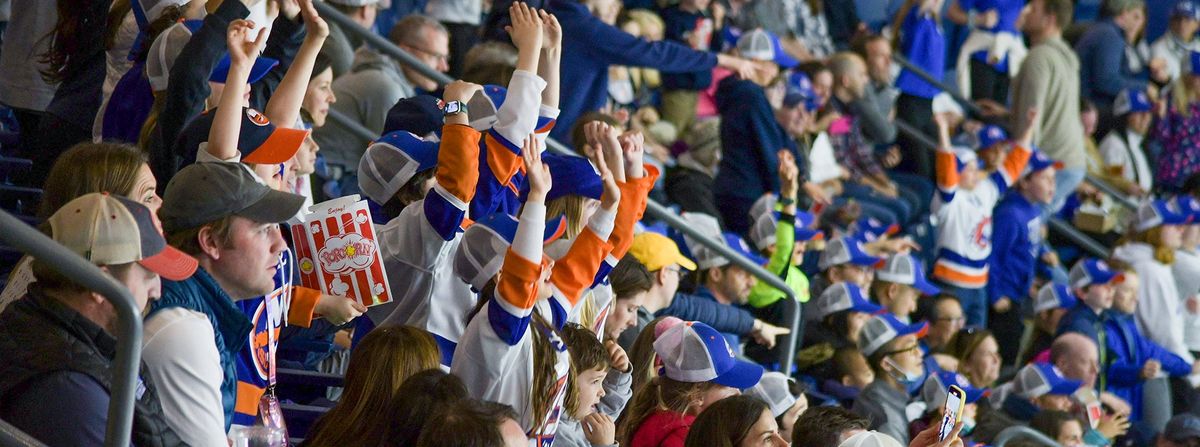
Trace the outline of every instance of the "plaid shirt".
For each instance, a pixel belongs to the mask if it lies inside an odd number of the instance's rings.
[[[837,97],[830,98],[830,103],[834,110],[843,116],[832,124],[829,131],[830,142],[834,149],[836,158],[842,161],[842,165],[850,171],[852,177],[880,177],[886,175],[885,170],[876,157],[874,147],[865,140],[857,118],[849,106],[843,103]]]

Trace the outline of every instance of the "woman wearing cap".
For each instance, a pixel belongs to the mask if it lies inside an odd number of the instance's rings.
[[[796,392],[798,387],[795,381],[784,374],[773,371],[765,373],[756,386],[745,391],[743,395],[760,399],[767,404],[767,409],[775,420],[779,429],[780,436],[786,440],[792,440],[793,430],[799,417],[808,409],[808,400],[804,394]]]
[[[1122,245],[1113,250],[1113,258],[1132,266],[1142,281],[1136,295],[1139,301],[1135,315],[1141,328],[1145,329],[1145,336],[1191,364],[1195,359],[1186,345],[1184,337],[1184,296],[1179,293],[1172,270],[1175,259],[1175,251],[1181,247],[1184,226],[1188,221],[1189,215],[1179,208],[1178,203],[1162,200],[1153,200],[1144,203],[1140,206]]]
[[[686,438],[685,447],[785,447],[789,445],[788,438],[780,429],[767,403],[758,398],[744,395],[730,397],[715,403],[697,417]]]
[[[1151,169],[1145,150],[1145,145],[1151,126],[1153,105],[1144,91],[1127,89],[1122,91],[1115,101],[1113,107],[1113,114],[1119,119],[1114,127],[1100,143],[1099,150],[1103,158],[1104,170],[1109,173],[1122,176],[1128,186],[1125,192],[1137,196],[1144,196],[1153,190],[1154,173]]]
[[[163,202],[156,192],[157,182],[148,165],[146,155],[135,147],[124,145],[104,143],[81,143],[64,152],[50,170],[46,181],[38,215],[39,219],[46,219],[66,203],[82,195],[93,192],[106,192],[124,196],[149,208],[155,214]],[[13,301],[24,295],[28,286],[33,280],[30,264],[33,258],[25,256],[15,267],[10,275],[0,296],[0,312]]]
[[[739,394],[741,389],[747,389],[758,383],[763,373],[761,366],[736,359],[731,348],[718,331],[702,323],[677,321],[674,326],[667,328],[654,343],[654,350],[663,363],[658,376],[650,380],[636,393],[618,427],[618,440],[620,445],[632,447],[682,447],[697,416],[718,401]]]
[[[1200,151],[1193,150],[1200,145],[1200,51],[1191,51],[1185,65],[1188,74],[1181,76],[1170,85],[1170,97],[1159,101],[1156,108],[1157,122],[1152,131],[1152,139],[1160,143],[1162,148],[1159,154],[1156,169],[1155,183],[1164,191],[1179,191],[1190,177],[1200,171]]]

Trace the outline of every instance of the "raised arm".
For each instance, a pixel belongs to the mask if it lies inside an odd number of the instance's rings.
[[[560,96],[560,75],[562,44],[562,29],[556,17],[544,10],[539,10],[539,15],[543,23],[542,27],[544,32],[541,61],[538,67],[538,73],[541,78],[546,81],[546,86],[542,93],[542,105],[554,109],[558,109]]]
[[[229,73],[211,126],[205,150],[214,157],[221,160],[233,159],[239,156],[237,146],[240,132],[243,97],[247,88],[247,78],[259,52],[265,43],[267,35],[251,21],[237,20],[230,24],[227,34],[227,40],[231,62]],[[246,40],[250,36],[256,36],[253,41]]]
[[[491,303],[489,323],[498,336],[510,346],[515,345],[523,338],[539,295],[543,266],[541,261],[543,256],[542,237],[545,227],[545,197],[551,186],[551,179],[548,166],[542,164],[540,153],[526,150],[523,158],[527,169],[530,191],[524,206],[512,245],[506,254],[495,289],[495,296]],[[526,146],[534,144],[531,136],[526,141]]]
[[[949,120],[941,114],[935,114],[934,118],[938,128],[939,136],[939,143],[936,156],[936,177],[939,194],[942,201],[948,203],[953,199],[958,187],[959,182],[958,161],[952,149]]]
[[[1027,125],[1023,126],[1024,131],[1020,135],[1014,142],[1013,146],[1002,163],[1001,169],[994,174],[1000,174],[1004,182],[1003,186],[1006,187],[1015,182],[1020,176],[1024,170],[1032,154],[1032,142],[1034,130],[1034,126],[1028,124],[1037,122],[1038,116],[1038,109],[1032,108],[1027,110],[1025,117],[1025,121]],[[1000,191],[1004,191],[1003,187]]]
[[[289,69],[266,105],[265,115],[277,126],[286,127],[294,127],[307,89],[308,82],[311,76],[315,60],[329,32],[328,26],[315,9],[311,0],[301,0],[300,5],[306,31],[304,40]]]
[[[438,153],[438,161],[436,171],[436,184],[427,194],[423,206],[425,215],[431,225],[445,241],[452,240],[466,215],[468,205],[474,197],[479,177],[479,142],[481,134],[468,125],[469,117],[463,112],[446,117]],[[445,87],[443,97],[446,102],[457,101],[465,105],[472,96],[483,89],[479,85],[456,80]]]

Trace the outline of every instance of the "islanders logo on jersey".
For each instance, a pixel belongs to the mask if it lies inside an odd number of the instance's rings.
[[[986,217],[977,224],[971,233],[971,243],[980,248],[987,248],[990,243],[992,228],[992,217]]]
[[[269,352],[276,347],[271,345],[273,340],[278,341],[279,330],[282,325],[282,306],[280,302],[282,295],[282,290],[278,290],[258,301],[252,320],[254,327],[248,337],[248,344],[252,348],[254,372],[263,380],[269,379],[271,357]],[[274,300],[276,305],[267,306],[267,300]],[[274,332],[272,335],[268,331]]]

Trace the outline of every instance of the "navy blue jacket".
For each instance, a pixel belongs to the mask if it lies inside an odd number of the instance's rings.
[[[576,119],[586,112],[599,110],[605,105],[608,86],[608,69],[610,65],[619,65],[654,68],[663,73],[681,73],[711,70],[717,65],[717,56],[713,53],[694,50],[678,43],[666,41],[649,42],[631,35],[592,16],[584,5],[574,0],[533,0],[528,5],[554,13],[564,30],[561,69],[563,85],[560,101],[561,111],[551,135],[556,140],[566,142]],[[485,24],[485,39],[509,42],[503,26],[511,23],[506,12],[512,0],[496,0]]]
[[[740,340],[740,335],[752,332],[755,319],[751,313],[743,309],[719,303],[706,288],[700,286],[694,295],[680,293],[675,296],[670,306],[656,312],[654,317],[673,316],[686,321],[698,321],[709,325],[726,336],[726,340],[731,340],[731,347],[735,346],[732,341]]]
[[[660,14],[664,22],[664,38],[668,40],[678,42],[684,45],[689,45],[686,35],[694,31],[699,23],[707,18],[706,14],[685,12],[678,5],[663,9]],[[708,88],[712,81],[712,69],[685,73],[666,73],[662,75],[662,87],[667,90],[693,90],[698,91]],[[712,48],[715,42],[721,42],[720,30],[713,29],[708,50],[720,50],[719,46]]]
[[[1125,50],[1128,46],[1124,37],[1124,32],[1111,20],[1098,21],[1089,28],[1076,44],[1075,49],[1081,64],[1081,93],[1083,97],[1091,99],[1098,104],[1112,104],[1116,96],[1124,89],[1144,90],[1147,85],[1147,77],[1143,74],[1133,73],[1129,69]]]
[[[732,195],[754,201],[767,192],[779,191],[777,150],[787,149],[796,154],[797,150],[794,142],[776,120],[772,109],[764,94],[763,88],[752,82],[731,76],[724,79],[719,83],[715,98],[721,118],[720,129],[720,138],[722,146],[722,157],[714,184],[714,190],[723,195]],[[800,172],[808,172],[806,167],[800,166]],[[798,164],[803,159],[797,155]]]
[[[1010,191],[994,210],[992,222],[993,227],[992,240],[993,246],[989,260],[988,294],[990,302],[994,303],[1002,297],[1008,297],[1018,304],[1029,295],[1029,290],[1036,275],[1036,268],[1042,249],[1041,228],[1043,224],[1040,207],[1031,203],[1023,196],[1015,191]]]
[[[1150,340],[1142,336],[1132,315],[1113,311],[1104,324],[1107,336],[1108,362],[1104,370],[1107,377],[1107,391],[1123,399],[1132,406],[1131,421],[1141,420],[1143,381],[1141,375],[1142,368],[1148,360],[1157,360],[1162,364],[1162,371],[1173,377],[1184,376],[1191,372],[1191,366],[1183,359]]]

